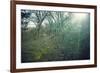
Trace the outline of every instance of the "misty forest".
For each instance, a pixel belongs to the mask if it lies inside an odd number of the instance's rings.
[[[36,10],[30,10],[22,9],[21,12],[21,61],[22,63],[33,62],[37,62],[60,61],[80,60],[85,60],[90,59],[90,14],[88,13],[77,12],[59,11],[54,11]]]

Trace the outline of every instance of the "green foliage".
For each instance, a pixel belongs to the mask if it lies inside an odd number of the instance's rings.
[[[22,25],[21,32],[21,50],[22,62],[31,62],[54,61],[72,60],[76,60],[89,59],[90,57],[90,27],[90,21],[89,14],[87,13],[82,13],[86,15],[85,16],[84,18],[77,19],[79,20],[78,22],[76,21],[77,17],[75,17],[75,15],[76,13],[67,12],[57,11],[46,11],[28,10],[22,10],[21,15],[22,13],[22,22],[21,27]],[[27,23],[24,23],[24,17],[27,21],[28,19]],[[86,52],[86,55],[84,55],[84,52]],[[30,23],[31,25],[29,28]],[[28,16],[27,14],[28,12]],[[31,23],[30,22],[31,20]],[[32,26],[33,25],[35,26]]]

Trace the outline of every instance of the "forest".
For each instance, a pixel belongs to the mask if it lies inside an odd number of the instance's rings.
[[[90,14],[88,13],[77,12],[59,11],[40,10],[32,10],[22,9],[21,12],[21,61],[22,63],[33,62],[39,62],[58,61],[81,60],[85,60],[90,59]]]

